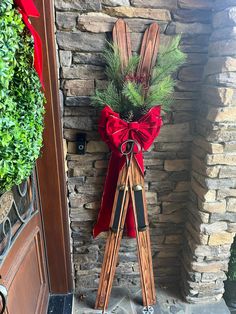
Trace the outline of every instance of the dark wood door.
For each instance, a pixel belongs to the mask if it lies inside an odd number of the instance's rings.
[[[0,256],[0,284],[6,288],[8,295],[6,301],[7,307],[5,313],[12,314],[46,314],[49,294],[49,289],[43,236],[40,205],[38,195],[37,181],[35,172],[31,177],[20,185],[13,188],[11,192],[4,193],[0,199],[0,237],[1,241],[0,245],[1,249]]]

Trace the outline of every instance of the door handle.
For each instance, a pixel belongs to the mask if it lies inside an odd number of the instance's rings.
[[[4,285],[0,284],[0,294],[2,301],[1,299],[2,303],[1,301],[2,305],[2,309],[0,310],[0,314],[3,314],[6,308],[6,305],[8,293],[7,289]]]

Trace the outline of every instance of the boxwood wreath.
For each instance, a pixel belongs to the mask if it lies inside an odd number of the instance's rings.
[[[37,74],[33,66],[33,39],[22,21],[21,16],[14,7],[13,0],[1,0],[0,7],[0,193],[11,189],[12,186],[20,183],[29,176],[40,153],[40,149],[42,145],[43,120],[44,108],[44,96],[41,90],[41,84]]]
[[[95,94],[92,98],[92,102],[95,107],[102,109],[105,105],[109,105],[115,112],[120,113],[120,117],[128,122],[136,121],[148,112],[148,110],[154,106],[158,105],[162,105],[162,113],[169,111],[172,100],[172,96],[174,91],[175,81],[172,74],[186,61],[186,54],[182,52],[179,47],[181,36],[176,36],[166,45],[161,45],[159,50],[157,62],[153,69],[149,83],[148,90],[143,85],[142,78],[135,75],[136,70],[140,57],[134,54],[130,59],[127,66],[123,69],[118,47],[112,43],[107,42],[107,47],[104,51],[103,55],[106,65],[105,73],[108,79],[108,85],[106,90],[96,90]]]

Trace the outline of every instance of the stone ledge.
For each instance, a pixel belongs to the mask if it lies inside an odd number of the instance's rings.
[[[107,13],[112,16],[119,17],[140,18],[151,19],[159,21],[169,21],[171,20],[171,16],[169,11],[165,9],[154,9],[144,8],[124,7],[116,7],[114,8],[104,8],[104,12]]]

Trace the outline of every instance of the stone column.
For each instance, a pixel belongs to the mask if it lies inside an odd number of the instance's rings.
[[[183,290],[187,300],[192,303],[217,301],[221,298],[224,291],[224,284],[230,253],[230,247],[236,231],[236,97],[236,6],[234,0],[216,0],[214,9],[212,25],[213,29],[209,46],[208,62],[205,67],[202,89],[202,96],[199,106],[199,112],[196,125],[196,135],[193,142],[192,153],[191,190],[185,234],[186,241],[183,254]]]

